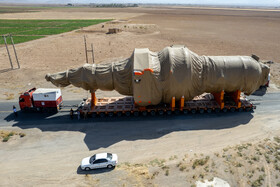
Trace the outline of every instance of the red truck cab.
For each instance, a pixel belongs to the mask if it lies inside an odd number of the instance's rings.
[[[59,89],[45,88],[41,88],[35,89],[37,88],[33,88],[29,90],[20,95],[19,100],[19,105],[21,110],[28,111],[32,110],[37,111],[56,112],[59,110],[62,105],[62,99],[61,90]]]
[[[37,88],[33,88],[29,90],[20,95],[19,100],[19,105],[21,110],[24,110],[28,108],[32,108],[33,106],[33,100],[32,95],[33,93],[36,89]]]

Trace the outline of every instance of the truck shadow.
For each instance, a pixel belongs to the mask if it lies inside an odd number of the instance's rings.
[[[31,113],[22,114],[20,111],[16,119],[12,113],[4,119],[7,121],[14,122],[13,126],[18,127],[22,129],[37,128],[44,132],[45,131],[78,131],[86,134],[84,141],[89,150],[95,150],[101,148],[105,148],[124,140],[129,141],[145,139],[147,140],[152,139],[156,139],[173,132],[180,131],[214,130],[232,128],[241,125],[247,124],[253,117],[252,112],[217,113],[205,114],[172,115],[170,116],[142,116],[136,117],[132,116],[128,117],[123,116],[121,117],[91,118],[78,120],[74,115],[74,119],[70,119],[68,112],[67,113],[63,112],[50,116],[39,113],[35,115]]]

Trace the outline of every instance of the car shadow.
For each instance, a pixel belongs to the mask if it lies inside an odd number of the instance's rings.
[[[81,167],[80,165],[77,169],[77,174],[84,175],[90,174],[93,175],[105,173],[113,171],[115,169],[114,167],[110,169],[109,168],[105,168],[97,169],[86,171],[81,169]]]
[[[37,128],[44,132],[45,131],[51,131],[55,132],[60,131],[76,131],[84,133],[85,135],[84,141],[89,150],[95,150],[101,148],[105,148],[124,140],[128,141],[156,139],[173,132],[180,131],[214,130],[232,128],[241,125],[248,124],[253,117],[252,112],[242,112],[212,113],[179,115],[149,116],[140,116],[136,117],[132,116],[128,117],[124,116],[118,117],[92,118],[82,119],[78,120],[74,115],[74,119],[70,119],[69,113],[61,112],[54,115],[50,115],[39,113],[34,114],[18,112],[18,117],[15,118],[13,114],[8,115],[4,120],[12,122],[14,126],[23,129]]]

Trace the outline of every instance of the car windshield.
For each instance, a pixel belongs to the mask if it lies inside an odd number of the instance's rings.
[[[91,163],[96,159],[96,155],[93,155],[90,159],[90,163]]]
[[[107,159],[112,160],[112,154],[111,153],[107,153]]]

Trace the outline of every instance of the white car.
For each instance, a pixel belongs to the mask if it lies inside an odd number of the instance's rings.
[[[81,168],[82,170],[86,170],[102,168],[110,168],[115,167],[118,161],[118,158],[116,154],[106,153],[100,153],[96,154],[91,157],[87,157],[82,160],[81,164]]]

